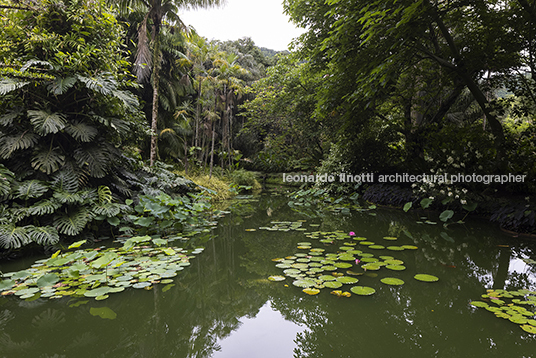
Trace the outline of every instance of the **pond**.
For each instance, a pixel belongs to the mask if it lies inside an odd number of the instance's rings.
[[[534,357],[536,350],[536,334],[525,332],[520,324],[496,316],[496,311],[513,316],[511,307],[523,307],[532,313],[536,306],[529,304],[508,306],[511,301],[533,297],[526,291],[505,297],[503,292],[485,290],[498,289],[536,291],[536,242],[529,239],[512,238],[486,222],[475,219],[445,228],[439,222],[434,225],[434,212],[424,220],[421,214],[385,209],[344,213],[338,211],[316,213],[312,210],[300,212],[290,209],[284,196],[268,193],[236,201],[231,213],[221,219],[204,251],[191,260],[191,265],[174,277],[175,286],[154,285],[151,289],[128,289],[101,301],[90,298],[37,299],[29,302],[12,296],[0,298],[0,357],[213,357],[217,358],[308,357],[513,357]],[[335,289],[321,288],[318,295],[308,295],[292,284],[293,277],[277,283],[267,279],[271,276],[284,275],[285,268],[276,267],[284,258],[288,265],[316,257],[309,252],[316,252],[320,256],[353,255],[362,262],[345,260],[352,265],[310,274],[316,276],[327,275],[325,282],[337,281],[337,274],[357,279],[359,283],[345,284]],[[371,253],[377,258],[389,255],[406,269],[370,265],[368,271],[362,268],[369,261],[363,253]],[[2,263],[2,272],[28,268],[33,262]],[[376,292],[367,296],[355,294],[350,288],[355,286],[372,287]],[[429,274],[439,278],[438,282],[421,282],[413,278],[417,274]],[[380,281],[388,276],[404,281],[403,285],[389,285]],[[351,298],[329,294],[334,291],[351,292]],[[479,300],[490,310],[471,305]],[[362,241],[381,245],[373,249]],[[525,313],[526,321],[535,318]],[[401,251],[391,246],[408,248]]]

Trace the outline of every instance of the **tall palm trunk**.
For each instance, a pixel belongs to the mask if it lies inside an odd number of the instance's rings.
[[[159,73],[155,64],[155,69],[153,73],[153,97],[152,106],[151,135],[150,158],[150,166],[154,166],[153,165],[156,159],[157,153],[157,143],[158,137],[157,130],[158,108],[159,88],[158,84],[159,78]]]
[[[210,158],[210,171],[209,178],[210,180],[212,176],[213,164],[214,150],[215,142],[215,124],[213,121],[212,128],[212,146]]]

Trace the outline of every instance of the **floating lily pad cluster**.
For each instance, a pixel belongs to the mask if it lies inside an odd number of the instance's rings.
[[[536,305],[536,291],[531,291],[524,289],[509,291],[501,289],[488,289],[486,294],[482,295],[483,301],[473,301],[469,303],[473,306],[483,308],[495,314],[499,318],[505,319],[520,325],[520,328],[529,333],[536,334],[536,314],[533,309]]]
[[[391,244],[387,247],[366,240],[366,238],[349,235],[341,231],[333,232],[320,232],[306,233],[308,238],[317,239],[331,248],[331,244],[339,244],[337,252],[327,252],[325,248],[314,248],[311,242],[298,242],[297,247],[297,252],[284,258],[275,258],[276,267],[282,269],[284,275],[275,275],[268,278],[272,281],[284,281],[288,277],[293,279],[292,285],[302,288],[305,293],[311,295],[317,295],[323,288],[333,289],[332,294],[342,297],[349,297],[351,293],[341,290],[347,286],[352,293],[359,295],[371,295],[375,293],[375,288],[363,286],[349,286],[357,284],[359,280],[356,276],[366,275],[373,277],[378,276],[374,272],[383,268],[393,271],[402,271],[406,269],[403,261],[388,255],[383,255],[376,257],[372,253],[363,251],[362,249],[371,249],[376,250],[394,247],[394,251],[398,251],[418,248],[411,245],[395,246]],[[397,286],[404,284],[404,280],[394,277],[385,277],[380,280],[383,284]],[[433,282],[439,280],[435,276],[424,274],[417,274],[414,278],[420,281]],[[383,238],[389,242],[398,240],[392,236]]]
[[[305,221],[306,220],[301,220],[299,221],[292,222],[288,221],[271,221],[272,226],[270,227],[259,227],[260,230],[277,231],[281,231],[285,232],[290,231],[306,231],[306,228],[301,227]]]
[[[168,284],[163,290],[171,288],[174,276],[185,267],[190,265],[189,259],[193,258],[192,254],[198,254],[204,250],[201,248],[188,252],[181,248],[167,247],[135,246],[140,243],[162,244],[161,239],[153,239],[148,236],[131,238],[121,247],[117,248],[78,250],[61,254],[58,252],[48,259],[38,260],[29,269],[4,274],[3,279],[0,283],[0,291],[3,296],[14,295],[24,299],[32,300],[40,297],[45,298],[59,298],[67,296],[78,297],[92,297],[98,300],[107,299],[110,293],[120,292],[129,287],[151,289],[153,284]]]

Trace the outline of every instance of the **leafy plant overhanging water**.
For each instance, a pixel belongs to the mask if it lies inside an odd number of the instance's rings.
[[[293,285],[302,288],[304,293],[311,295],[318,295],[323,288],[336,289],[349,285],[357,284],[359,280],[356,276],[367,275],[375,278],[377,274],[369,271],[378,271],[383,268],[396,272],[406,270],[403,261],[389,255],[381,255],[377,257],[372,252],[365,252],[360,248],[382,252],[386,250],[392,251],[413,250],[419,249],[413,245],[406,245],[398,246],[389,244],[398,238],[386,236],[381,244],[370,241],[363,237],[358,237],[354,232],[346,233],[341,231],[327,232],[316,231],[314,232],[306,233],[306,237],[322,243],[324,247],[313,247],[311,242],[299,242],[297,248],[298,252],[284,258],[275,258],[276,267],[283,269],[284,275],[273,275],[268,278],[272,281],[286,281],[286,276],[294,279]],[[281,222],[273,221],[274,226],[259,228],[272,231],[306,231],[302,226],[303,221],[293,222]],[[361,286],[352,286],[348,289],[357,295],[372,295],[376,291],[373,287]],[[395,277],[384,277],[379,281],[386,285],[399,286],[405,283],[402,279]],[[439,281],[437,277],[428,274],[417,274],[413,277],[418,281],[429,282]],[[330,293],[340,297],[351,297],[351,292],[337,290]],[[328,252],[327,249],[336,245],[340,245],[336,252]]]
[[[57,252],[49,258],[36,261],[29,269],[4,274],[0,286],[1,296],[16,295],[22,299],[33,300],[40,298],[61,298],[66,296],[77,297],[92,297],[98,300],[103,300],[109,297],[110,293],[120,292],[129,287],[151,289],[154,284],[168,284],[162,289],[165,291],[173,286],[171,278],[190,264],[189,260],[202,251],[203,247],[189,251],[175,247],[160,247],[168,242],[164,239],[147,236],[138,236],[127,239],[122,247],[116,248],[78,250],[64,253]],[[73,244],[68,248],[77,248],[84,244],[85,240]],[[136,246],[141,244],[146,246]]]

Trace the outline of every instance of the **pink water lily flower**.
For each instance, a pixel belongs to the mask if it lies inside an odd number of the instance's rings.
[[[351,231],[352,232],[349,232],[350,237],[351,236],[355,236],[356,235],[355,232]]]

